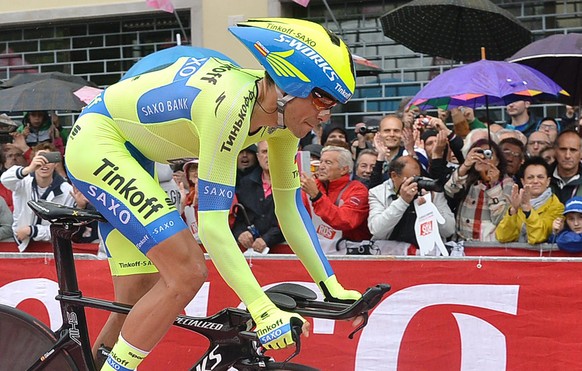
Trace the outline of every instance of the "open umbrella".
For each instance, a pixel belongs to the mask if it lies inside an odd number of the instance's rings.
[[[8,88],[32,82],[41,80],[50,79],[60,80],[77,84],[79,85],[79,88],[83,86],[89,86],[96,87],[95,84],[82,78],[82,77],[75,75],[68,74],[60,72],[49,72],[45,73],[30,73],[18,74],[11,78],[3,82],[0,86],[0,88]]]
[[[569,95],[560,86],[542,73],[530,67],[518,64],[500,61],[482,60],[446,71],[432,80],[412,98],[410,104],[417,106],[422,109],[438,107],[446,109],[455,107],[464,106],[475,108],[480,106],[499,105],[506,105],[514,101],[527,99],[544,100],[556,100],[560,97]]]
[[[356,74],[357,77],[366,76],[376,76],[383,72],[383,69],[367,59],[358,55],[352,54],[352,58],[354,62],[355,66]]]
[[[497,6],[488,0],[414,0],[381,16],[383,31],[386,36],[416,52],[447,58],[451,60],[470,61],[478,60],[480,56],[480,47],[486,47],[488,59],[503,60],[524,46],[531,42],[531,32],[526,28],[509,12]]]
[[[508,59],[511,62],[515,62],[530,66],[542,72],[559,84],[570,93],[569,99],[564,101],[572,105],[578,105],[582,104],[582,34],[561,34],[547,37],[534,42],[524,47]]]
[[[48,79],[44,79],[0,90],[0,112],[12,112],[35,111],[53,110],[74,111],[79,111],[86,105],[78,97],[74,95],[74,91],[78,89],[80,85],[62,80]]]

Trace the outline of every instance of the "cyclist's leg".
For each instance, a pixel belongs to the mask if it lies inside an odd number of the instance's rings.
[[[134,248],[134,245],[109,223],[100,223],[99,228],[101,239],[108,257],[109,261],[116,302],[133,305],[147,292],[152,288],[159,278],[158,271],[150,260],[138,250]],[[106,349],[111,350],[118,338],[126,315],[118,313],[111,313],[96,339],[92,349],[95,360],[102,344]]]
[[[133,305],[146,293],[148,292],[159,279],[159,274],[154,273],[148,274],[139,274],[128,276],[112,276],[113,285],[115,294],[115,301],[121,303]],[[114,345],[117,340],[126,317],[126,315],[118,313],[111,313],[96,339],[92,349],[95,360],[101,345],[110,350]]]
[[[131,344],[141,349],[148,350],[154,347],[171,326],[177,316],[191,300],[205,281],[207,272],[203,253],[188,229],[184,229],[151,249],[147,254],[148,258],[153,262],[160,272],[160,280],[136,304],[126,319],[121,332],[122,336]],[[147,325],[143,322],[145,317],[147,321]]]
[[[193,297],[206,278],[207,272],[203,255],[198,245],[174,206],[165,202],[167,196],[152,175],[154,164],[138,152],[122,137],[116,127],[107,118],[89,113],[77,120],[75,133],[68,145],[67,154],[71,154],[67,162],[70,178],[77,187],[109,222],[124,235],[157,266],[161,278],[148,293],[139,300],[127,317],[117,343],[110,354],[104,370],[122,366],[130,370],[135,368],[165,333],[175,318]]]

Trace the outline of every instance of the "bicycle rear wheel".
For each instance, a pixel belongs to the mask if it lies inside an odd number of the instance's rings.
[[[237,371],[259,371],[264,370],[277,371],[275,370],[284,371],[321,371],[315,368],[299,364],[292,363],[288,362],[266,362],[265,367],[261,367],[255,364],[251,365],[246,364],[242,363],[238,363],[233,366]]]
[[[57,340],[49,328],[41,322],[26,313],[14,308],[3,305],[0,305],[0,371],[26,370],[32,363],[46,352],[55,344]],[[63,352],[58,352],[46,367],[47,370],[78,371],[69,355]]]
[[[266,364],[266,370],[276,370],[299,371],[319,371],[319,369],[304,365],[292,363],[275,362],[271,362]]]

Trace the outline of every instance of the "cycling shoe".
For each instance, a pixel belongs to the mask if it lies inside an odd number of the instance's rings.
[[[336,276],[332,275],[325,280],[320,282],[320,287],[325,296],[325,300],[331,302],[348,303],[352,303],[356,301],[362,297],[361,293],[357,291],[353,290],[348,290],[344,289],[342,285],[338,282]]]

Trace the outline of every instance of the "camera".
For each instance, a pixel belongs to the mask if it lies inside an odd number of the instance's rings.
[[[426,126],[430,123],[430,119],[428,117],[424,117],[422,114],[418,114],[414,116],[415,121],[419,120],[418,121],[424,126]]]
[[[370,133],[375,133],[378,131],[378,127],[376,126],[362,126],[357,129],[356,134],[360,134],[364,135]]]
[[[492,151],[489,149],[477,149],[476,152],[484,155],[486,159],[491,159],[493,154],[492,155]]]
[[[442,192],[444,191],[443,187],[435,180],[430,178],[419,176],[415,176],[412,182],[416,182],[419,190],[423,189],[427,191]]]

